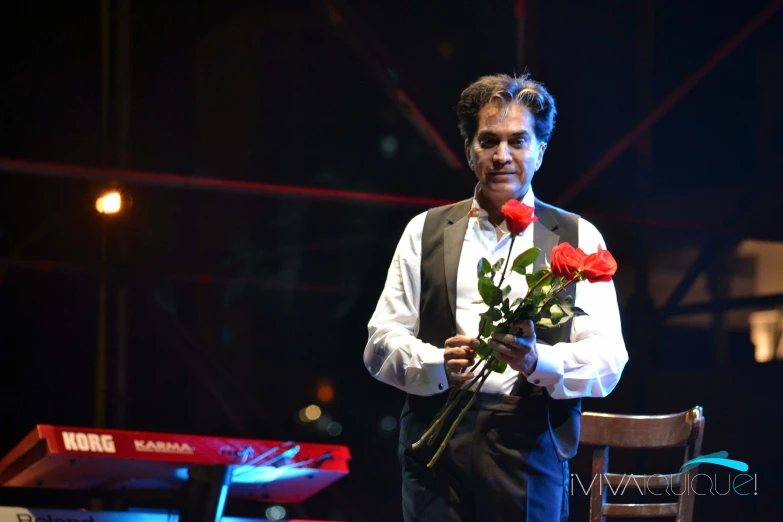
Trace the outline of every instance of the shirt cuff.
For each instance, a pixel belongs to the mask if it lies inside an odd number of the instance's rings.
[[[431,387],[430,394],[438,394],[448,389],[449,385],[444,363],[444,350],[431,346],[427,346],[427,349],[422,350],[420,353],[421,369],[424,377],[423,382]]]
[[[541,343],[536,343],[536,347],[538,354],[538,358],[535,371],[530,374],[527,378],[528,382],[537,386],[544,387],[548,387],[554,385],[562,379],[564,372],[564,362],[562,358],[557,356],[558,349],[556,345],[552,346]]]

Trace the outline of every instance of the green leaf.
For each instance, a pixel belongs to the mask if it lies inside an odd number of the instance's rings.
[[[561,321],[565,314],[562,308],[558,304],[554,303],[549,306],[549,315],[551,320],[553,324],[557,324]]]
[[[496,330],[497,334],[509,334],[513,336],[516,336],[520,334],[521,330],[519,327],[514,327],[509,324],[504,322],[497,325]]]
[[[537,307],[528,302],[526,303],[516,309],[516,310],[512,317],[512,322],[514,322],[525,319],[531,319],[535,315],[537,311]]]
[[[481,359],[485,359],[492,354],[492,350],[487,344],[484,340],[481,340],[479,346],[475,350]]]
[[[548,329],[555,328],[559,327],[556,325],[548,318],[542,317],[536,322],[535,323],[536,327],[543,329]]]
[[[485,338],[489,338],[496,329],[496,325],[493,323],[489,321],[485,321],[483,325],[483,327],[480,333],[480,336]]]
[[[502,314],[503,318],[508,318],[511,314],[511,308],[510,310],[509,300],[504,298],[501,306]]]
[[[582,309],[578,307],[572,305],[571,310],[575,316],[585,316],[590,315]]]
[[[561,308],[567,316],[571,317],[575,314],[572,312],[573,300],[570,295],[566,297],[559,303]]]
[[[500,310],[494,307],[492,307],[485,312],[479,315],[482,317],[486,317],[490,321],[494,322],[498,321],[502,318],[502,314]]]
[[[481,277],[483,275],[488,274],[492,272],[492,266],[489,261],[485,258],[481,258],[478,264],[477,269],[477,277]]]
[[[545,292],[548,292],[547,284],[550,288],[552,279],[551,273],[547,274],[550,271],[547,269],[543,269],[531,274],[527,274],[526,278],[529,288],[531,288],[538,283],[537,289],[538,288]],[[545,274],[548,277],[544,278]]]
[[[484,303],[483,299],[479,299],[481,300],[476,300],[471,302],[471,304],[480,304]]]
[[[532,305],[537,306],[543,303],[547,298],[547,293],[541,290],[542,289],[537,289],[531,293],[526,302]]]
[[[496,333],[500,334],[504,334],[509,333],[510,328],[508,324],[504,323],[500,323],[502,324],[498,324],[495,330]]]
[[[574,301],[572,296],[566,296],[562,301],[560,305],[563,310],[568,317],[588,315],[585,311],[580,308],[573,305]]]
[[[502,373],[504,373],[507,367],[507,363],[495,359],[489,366],[493,372]]]
[[[512,271],[524,275],[528,266],[532,265],[536,260],[538,258],[541,251],[539,247],[532,247],[516,257],[512,265]]]
[[[505,262],[505,258],[500,258],[492,267],[492,271],[497,273],[501,271]]]
[[[499,304],[502,300],[502,291],[492,283],[491,279],[485,276],[480,276],[478,282],[478,289],[484,303],[491,307]]]
[[[506,298],[510,293],[512,289],[510,285],[507,285],[506,287],[502,289],[502,292],[503,298]]]
[[[510,308],[515,310],[522,301],[522,298],[520,297],[518,297],[511,303]]]

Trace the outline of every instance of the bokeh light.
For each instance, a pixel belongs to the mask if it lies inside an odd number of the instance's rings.
[[[318,385],[317,390],[317,398],[320,403],[328,404],[332,402],[334,398],[334,388],[332,384],[328,382],[323,382]]]
[[[310,422],[318,420],[321,416],[322,412],[320,407],[313,404],[301,409],[299,413],[299,417],[302,422]]]
[[[394,416],[388,415],[390,416],[386,416],[380,421],[381,427],[384,431],[390,431],[394,430],[397,426],[397,420]]]
[[[266,518],[270,520],[281,520],[287,515],[286,509],[282,506],[278,505],[274,505],[267,508],[265,512]]]

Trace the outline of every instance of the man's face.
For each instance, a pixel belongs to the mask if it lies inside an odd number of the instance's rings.
[[[533,131],[534,118],[527,109],[516,103],[491,102],[479,111],[477,132],[472,142],[465,141],[465,148],[469,164],[479,180],[483,197],[496,206],[500,206],[510,199],[520,199],[527,193],[535,173],[541,165],[547,143],[539,142]]]

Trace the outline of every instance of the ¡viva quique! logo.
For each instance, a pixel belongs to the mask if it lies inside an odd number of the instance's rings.
[[[718,452],[697,457],[688,461],[682,465],[679,471],[682,472],[687,471],[701,464],[714,464],[744,472],[748,471],[749,467],[745,462],[729,459],[728,458],[728,452],[724,451],[720,451]]]
[[[690,475],[680,485],[671,481],[672,476],[657,474],[644,477],[623,474],[618,485],[614,486],[610,482],[606,474],[594,475],[591,481],[586,487],[577,475],[571,473],[571,494],[574,494],[575,480],[584,494],[589,495],[592,487],[607,488],[612,495],[623,495],[631,484],[631,490],[639,494],[655,496],[669,495],[680,496],[684,494],[723,496],[733,493],[742,496],[757,495],[757,476],[748,474],[749,466],[741,461],[728,459],[728,452],[720,451],[715,453],[699,456],[684,463],[680,468],[679,473],[686,472],[702,464],[713,464],[741,472],[737,474],[728,473],[728,477],[716,474],[698,473]],[[665,486],[650,487],[650,482],[655,476],[664,480]]]

